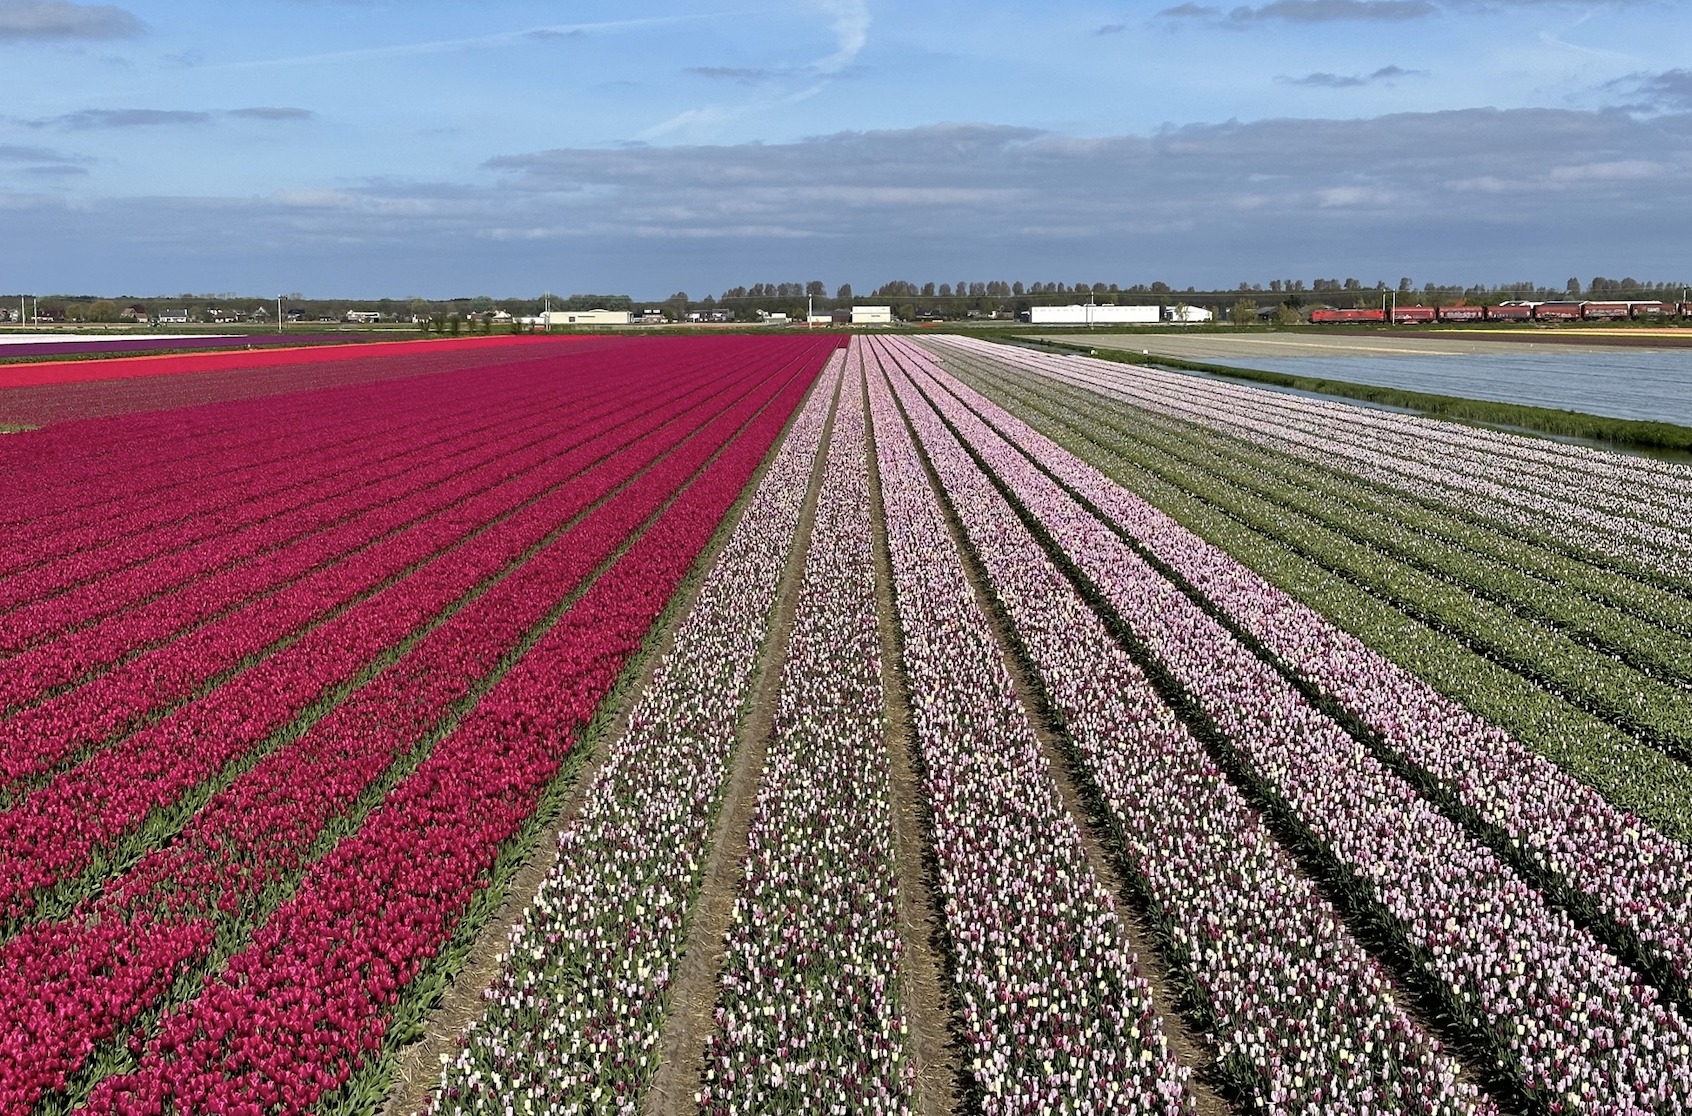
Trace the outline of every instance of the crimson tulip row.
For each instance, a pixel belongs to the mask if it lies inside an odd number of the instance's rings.
[[[645,691],[632,711],[628,732],[612,746],[578,813],[558,835],[558,860],[510,937],[480,1017],[469,1025],[431,1100],[432,1113],[504,1113],[508,1096],[524,1096],[532,1112],[639,1111],[668,1013],[668,993],[686,943],[689,918],[701,887],[732,758],[775,604],[840,379],[840,356],[835,356],[797,417]]]
[[[900,981],[903,944],[899,933],[891,806],[862,376],[849,366],[836,411],[775,712],[749,833],[744,879],[734,905],[703,1074],[701,1112],[805,1111],[836,1104],[861,1113],[908,1113],[913,1083]]]
[[[597,468],[576,475],[494,524],[464,519],[465,508],[439,519],[445,540],[408,532],[425,559],[445,543],[485,527],[452,553],[452,561],[432,560],[221,685],[202,698],[93,755],[0,815],[0,910],[13,920],[34,909],[36,893],[82,870],[99,851],[129,834],[145,849],[159,835],[142,824],[227,766],[278,743],[301,713],[314,720],[339,698],[337,689],[356,684],[377,659],[425,633],[449,606],[646,468],[672,445],[674,439],[655,432],[686,407],[672,403],[670,413],[652,416],[647,432],[625,432],[613,440],[626,443]]]
[[[413,982],[451,940],[461,916],[506,852],[520,852],[526,825],[600,703],[764,456],[814,375],[815,363],[790,384],[523,657],[354,834],[312,867],[295,892],[192,1001],[164,1017],[132,1071],[102,1080],[89,1099],[89,1113],[146,1113],[171,1104],[176,1110],[304,1112],[328,1101],[381,1053],[391,1016],[410,1007]]]
[[[783,377],[767,377],[749,394],[693,432],[659,463],[603,506],[545,544],[295,741],[272,754],[207,802],[175,842],[154,852],[61,922],[34,925],[0,950],[0,1051],[28,1049],[29,1055],[0,1063],[0,1110],[35,1099],[32,1095],[78,1065],[97,1042],[109,1039],[150,1009],[174,977],[204,963],[210,941],[238,938],[244,918],[290,887],[328,827],[357,828],[356,808],[393,764],[413,765],[429,753],[425,741],[445,729],[454,708],[497,679],[501,661],[537,637],[580,585],[650,518],[783,387]]]
[[[886,350],[872,344],[854,347],[854,356],[868,356],[878,464],[913,732],[922,755],[938,882],[968,1075],[986,1113],[1044,1112],[1181,1114],[1194,1112],[1184,1068],[1172,1052],[1111,894],[1088,860],[1079,828],[1067,810],[981,605],[975,597],[940,506],[879,367]]]
[[[1692,569],[1692,539],[1676,528],[1587,508],[1549,477],[1530,490],[1495,482],[1485,470],[1473,474],[1450,469],[1441,459],[1405,458],[1376,448],[1368,437],[1345,438],[1328,423],[1312,423],[1308,409],[1288,421],[1277,416],[1285,396],[1146,369],[1135,369],[1132,380],[1082,358],[1044,358],[1036,367],[1083,385],[1095,385],[1136,405],[1189,418],[1365,479],[1515,530],[1537,535],[1548,532],[1584,555],[1648,572],[1656,578],[1683,581]]]
[[[1193,989],[1222,1071],[1236,1090],[1271,1111],[1487,1113],[1495,1108],[1460,1077],[1460,1066],[1397,1004],[1391,983],[1224,775],[1086,604],[907,377],[932,363],[922,351],[889,344],[885,357],[896,393],[1040,685],[1067,733],[1074,761],[1101,802],[1137,892],[1145,897],[1182,985]]]
[[[617,411],[585,414],[559,434],[556,440],[492,462],[487,468],[363,518],[356,527],[369,532],[355,551],[338,561],[320,561],[307,547],[293,547],[280,552],[281,561],[308,563],[308,572],[289,587],[145,654],[138,655],[80,687],[0,722],[0,789],[11,792],[124,731],[158,718],[191,695],[335,616],[461,537],[529,502],[665,423],[679,421],[689,403],[715,387],[702,387],[682,396],[658,394],[623,403]]]
[[[0,681],[0,709],[16,709],[62,690],[102,669],[127,662],[186,633],[203,639],[207,623],[228,621],[240,609],[275,615],[290,586],[465,497],[519,476],[638,412],[623,398],[583,407],[579,419],[560,431],[557,412],[536,407],[529,426],[479,432],[475,452],[427,454],[407,467],[404,476],[385,479],[351,470],[357,495],[326,501],[312,511],[277,522],[253,525],[248,533],[252,554],[230,562],[162,559],[131,571],[137,594],[89,610],[84,594],[72,593],[15,616],[21,622],[32,610],[48,633],[37,638],[45,641],[11,658]],[[147,577],[160,577],[154,589],[146,588]]]
[[[1671,1111],[1692,1099],[1692,1036],[1678,1012],[1562,912],[1554,909],[1491,852],[1448,819],[1156,571],[1109,528],[959,400],[959,395],[1021,437],[1031,433],[997,407],[941,374],[935,402],[1049,536],[1058,540],[1092,592],[1130,629],[1146,655],[1196,716],[1227,741],[1243,771],[1272,805],[1298,824],[1353,897],[1396,934],[1461,1023],[1491,1044],[1496,1056],[1530,1094],[1557,1101],[1624,1111]],[[1032,440],[1045,464],[1063,451]]]
[[[472,435],[494,430],[534,409],[533,399],[510,399],[490,408],[488,400],[429,400],[415,402],[374,429],[366,418],[361,432],[349,417],[341,417],[333,439],[307,424],[296,441],[275,445],[261,444],[211,458],[191,458],[200,478],[186,492],[163,461],[132,462],[121,502],[67,516],[40,516],[31,522],[31,537],[0,557],[0,576],[6,577],[0,608],[14,609],[167,553],[176,553],[272,517],[297,514],[325,500],[358,490],[363,475],[347,478],[348,467],[355,462],[359,473],[378,480],[411,462],[435,458],[444,446],[474,445]],[[177,458],[169,466],[188,464]]]
[[[1412,765],[1458,813],[1499,834],[1502,843],[1569,894],[1570,900],[1634,939],[1647,964],[1683,991],[1692,965],[1692,851],[1601,796],[1499,728],[1492,726],[1119,486],[1109,482],[1029,428],[1009,418],[1001,429],[1035,452],[1060,479],[1090,499],[1109,520],[1177,574],[1286,671],[1356,718],[1370,742],[1396,761]]]

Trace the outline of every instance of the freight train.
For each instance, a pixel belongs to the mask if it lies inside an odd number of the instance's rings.
[[[1548,301],[1539,303],[1511,302],[1494,305],[1465,305],[1438,307],[1398,306],[1390,308],[1318,309],[1311,312],[1310,321],[1317,324],[1364,323],[1416,324],[1438,322],[1513,321],[1592,321],[1656,319],[1677,316],[1692,317],[1692,302],[1634,301]]]

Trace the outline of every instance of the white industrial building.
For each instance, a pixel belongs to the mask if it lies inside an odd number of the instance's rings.
[[[892,323],[893,318],[891,306],[887,305],[874,306],[870,305],[854,305],[851,309],[851,324],[856,325],[887,325]]]
[[[1034,325],[1086,325],[1157,324],[1161,322],[1194,323],[1212,321],[1213,313],[1205,308],[1184,305],[1167,307],[1152,305],[1130,306],[1077,304],[1065,306],[1036,306],[1025,312],[1025,319]]]
[[[549,328],[555,326],[627,326],[632,324],[633,316],[631,311],[620,310],[591,309],[593,310],[572,310],[550,311],[542,315],[542,324]]]

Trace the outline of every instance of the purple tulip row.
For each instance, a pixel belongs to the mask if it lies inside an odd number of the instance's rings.
[[[524,1097],[532,1113],[636,1112],[657,1065],[658,1045],[668,1013],[668,991],[686,943],[688,922],[710,854],[710,842],[753,677],[840,377],[838,354],[799,414],[654,676],[586,795],[581,811],[558,835],[559,860],[510,936],[498,976],[486,992],[484,1015],[470,1024],[431,1101],[432,1113],[504,1113],[510,1096]]]
[[[1567,475],[1548,468],[1532,490],[1493,481],[1496,468],[1477,467],[1474,473],[1451,469],[1448,460],[1427,450],[1412,459],[1381,449],[1386,434],[1366,428],[1350,437],[1327,417],[1328,410],[1342,405],[1287,400],[1289,396],[1143,368],[1127,372],[1091,359],[1029,354],[1018,365],[1162,413],[1184,418],[1370,481],[1461,509],[1467,513],[1527,531],[1553,531],[1596,557],[1622,558],[1668,577],[1692,576],[1692,537],[1685,532],[1683,515],[1668,525],[1595,510],[1560,484]],[[982,343],[969,338],[945,341],[980,353]]]
[[[1396,1004],[1393,987],[1265,827],[1095,616],[906,377],[932,363],[925,353],[903,344],[879,343],[898,395],[961,523],[1105,807],[1185,981],[1198,990],[1222,1070],[1264,1110],[1280,1112],[1460,1114],[1494,1111],[1471,1084],[1457,1080],[1458,1064]]]
[[[665,453],[672,441],[658,432],[687,411],[685,403],[672,403],[563,464],[563,471],[531,479],[526,487],[465,504],[398,538],[396,550],[368,553],[337,571],[359,587],[413,567],[413,571],[190,704],[95,754],[0,814],[0,916],[14,919],[32,910],[36,893],[83,870],[97,853],[251,750],[434,618],[444,609]],[[331,601],[345,588],[332,582],[318,589]],[[578,471],[608,451],[613,451],[596,469]]]
[[[393,763],[412,753],[454,704],[470,696],[508,654],[677,492],[782,386],[783,376],[766,376],[753,392],[694,430],[683,427],[654,437],[675,447],[660,463],[501,579],[293,743],[275,752],[208,802],[174,843],[153,852],[61,922],[37,924],[0,948],[0,1050],[29,1046],[28,1057],[0,1061],[0,1111],[8,1110],[80,1064],[97,1042],[119,1033],[168,989],[176,975],[203,963],[213,938],[231,936],[231,925],[306,866],[325,828],[345,817]]]
[[[1138,556],[1136,552],[947,390],[939,390],[936,403],[1069,556],[1160,665],[1231,745],[1267,795],[1297,817],[1349,886],[1388,919],[1444,994],[1449,1010],[1475,1033],[1484,1035],[1529,1092],[1559,1102],[1617,1112],[1668,1112],[1692,1102],[1692,1030],[1640,978],[1430,804]],[[942,373],[928,383],[957,391],[997,423],[1015,420]]]
[[[750,828],[744,878],[732,912],[700,1099],[701,1111],[713,1114],[786,1111],[910,1112],[913,1084],[901,990],[902,943],[898,923],[889,759],[887,748],[862,377],[848,368],[834,421],[768,746]]]
[[[826,353],[814,346],[815,363],[775,373],[777,382],[796,372],[775,398],[530,649],[449,735],[386,798],[357,831],[313,865],[286,901],[190,1002],[166,1015],[141,1047],[134,1069],[100,1081],[86,1107],[95,1116],[134,1116],[164,1112],[262,1112],[280,1116],[319,1110],[345,1089],[368,1095],[364,1068],[385,1049],[395,1012],[414,1009],[428,993],[413,986],[447,944],[508,846],[537,808],[568,753],[802,399]]]
[[[879,346],[859,343],[852,356],[867,356],[885,519],[914,733],[923,757],[938,879],[968,1073],[987,1113],[1191,1113],[1186,1070],[1171,1051],[1151,995],[1110,894],[1088,860],[1079,828],[1066,809],[991,629],[972,591],[940,506],[879,368]]]
[[[1665,836],[1637,816],[1619,808],[1500,729],[1490,725],[1107,478],[1019,420],[1000,411],[992,421],[1067,484],[1084,494],[1115,524],[1171,568],[1291,670],[1359,718],[1386,750],[1436,780],[1443,790],[1549,875],[1589,900],[1607,918],[1637,938],[1651,958],[1683,983],[1692,973],[1692,849]],[[959,392],[979,412],[992,405],[959,385]]]

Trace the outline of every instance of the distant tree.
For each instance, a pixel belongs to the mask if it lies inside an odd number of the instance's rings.
[[[851,284],[847,283],[839,286],[836,293],[836,298],[843,301],[850,301],[853,297],[853,293]]]
[[[1279,325],[1287,326],[1300,324],[1302,319],[1299,308],[1295,305],[1290,305],[1283,302],[1276,310],[1276,320]]]
[[[479,295],[470,300],[470,309],[478,314],[491,313],[495,307],[494,300],[488,295]]]
[[[456,312],[448,316],[447,322],[449,334],[455,337],[461,334],[462,328],[462,320],[460,315]]]
[[[1230,322],[1236,325],[1255,325],[1259,322],[1257,304],[1249,298],[1240,298],[1233,305],[1229,315]]]
[[[826,288],[824,283],[820,280],[812,280],[806,284],[805,291],[806,296],[812,298],[826,298]]]
[[[1017,281],[1012,284],[1012,294],[1018,297],[1023,296],[1026,292],[1024,285],[1021,281]]]
[[[1398,284],[1398,292],[1406,294],[1411,293],[1413,288],[1413,283],[1411,278],[1407,277],[1401,277]]]
[[[1348,291],[1361,291],[1361,282],[1355,278],[1349,277],[1344,280],[1343,290]]]
[[[934,297],[936,293],[936,285],[931,281],[925,283],[920,291],[923,297]]]
[[[96,300],[87,307],[87,319],[96,322],[116,322],[119,318],[119,308],[116,303],[108,300]]]
[[[943,298],[950,298],[952,295],[952,286],[948,283],[942,283],[939,287],[939,296]]]
[[[1578,296],[1581,292],[1581,286],[1578,278],[1570,277],[1566,283],[1566,293],[1571,296]]]

